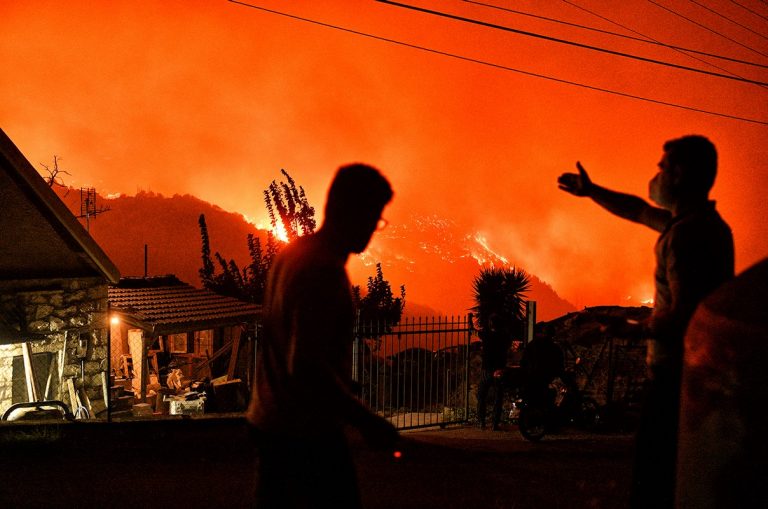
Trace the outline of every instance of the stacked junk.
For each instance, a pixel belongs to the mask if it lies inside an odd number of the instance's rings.
[[[122,359],[120,368],[114,369],[110,379],[110,414],[113,419],[130,418],[142,418],[171,415],[197,415],[207,413],[231,413],[244,411],[248,402],[248,384],[229,370],[224,374],[215,378],[211,377],[210,360],[205,361],[191,369],[187,369],[172,360],[167,367],[159,367],[155,358],[150,362],[157,370],[148,374],[145,391],[146,395],[142,402],[140,373],[134,372],[129,359]]]

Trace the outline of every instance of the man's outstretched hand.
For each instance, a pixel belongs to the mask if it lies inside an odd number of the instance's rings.
[[[587,173],[579,161],[576,164],[579,173],[563,173],[558,179],[558,186],[559,188],[576,196],[589,196],[591,192],[592,183]]]

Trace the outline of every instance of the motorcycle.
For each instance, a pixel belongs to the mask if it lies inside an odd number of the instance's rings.
[[[541,440],[546,434],[557,432],[561,427],[572,426],[591,431],[597,425],[599,417],[599,410],[597,402],[593,398],[584,396],[580,390],[572,373],[567,371],[563,376],[552,381],[546,389],[542,388],[535,389],[529,388],[522,393],[522,398],[518,399],[512,411],[517,413],[517,420],[520,433],[526,440],[536,442]]]

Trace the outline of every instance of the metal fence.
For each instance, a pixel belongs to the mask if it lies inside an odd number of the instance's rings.
[[[353,377],[360,389],[360,397],[376,413],[388,419],[399,429],[407,429],[466,422],[469,409],[469,347],[472,330],[472,315],[455,317],[410,318],[394,326],[383,323],[358,323],[355,328],[355,346],[353,356]]]

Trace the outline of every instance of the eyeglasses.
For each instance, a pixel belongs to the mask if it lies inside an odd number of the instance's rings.
[[[376,231],[380,231],[385,229],[388,225],[389,223],[386,219],[382,218],[380,218],[377,223],[376,227]]]

